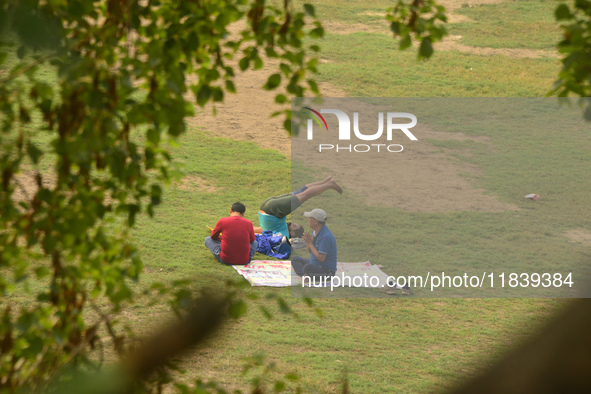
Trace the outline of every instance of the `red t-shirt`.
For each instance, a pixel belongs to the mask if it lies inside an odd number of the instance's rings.
[[[243,265],[247,264],[250,258],[250,243],[255,240],[254,229],[251,221],[240,216],[230,216],[220,219],[217,223],[211,234],[211,239],[219,240],[221,231],[221,251],[220,256],[221,260],[227,264],[238,265]]]

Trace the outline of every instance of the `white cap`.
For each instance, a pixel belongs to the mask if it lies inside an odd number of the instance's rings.
[[[304,216],[313,218],[319,221],[324,222],[327,220],[327,215],[325,211],[321,209],[313,209],[312,211],[304,213]]]

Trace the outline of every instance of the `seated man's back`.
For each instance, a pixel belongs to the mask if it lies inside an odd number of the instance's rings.
[[[256,252],[257,246],[252,222],[244,218],[245,208],[244,204],[237,202],[232,205],[229,217],[222,218],[217,223],[210,236],[206,237],[205,244],[219,262],[226,264],[233,265],[244,265],[249,263]]]
[[[221,231],[221,252],[220,257],[223,262],[227,264],[244,264],[248,263],[250,255],[250,243],[255,240],[253,225],[251,221],[239,216],[229,216],[219,220],[212,233],[212,238],[215,240]]]

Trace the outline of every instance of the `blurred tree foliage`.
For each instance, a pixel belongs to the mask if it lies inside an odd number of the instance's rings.
[[[447,30],[444,25],[447,21],[447,17],[445,13],[445,8],[433,0],[415,0],[409,1],[401,0],[397,0],[395,6],[386,10],[386,18],[390,23],[390,29],[393,33],[395,37],[399,37],[399,50],[405,50],[411,46],[413,37],[416,41],[420,42],[417,54],[419,60],[430,58],[434,52],[432,44],[442,40],[447,34]]]
[[[580,104],[584,109],[585,120],[591,121],[591,1],[585,0],[575,0],[574,3],[563,3],[556,7],[555,16],[563,32],[563,40],[558,43],[558,51],[565,56],[562,59],[562,69],[559,74],[553,90],[549,94],[565,97],[574,95],[580,97]]]
[[[186,132],[185,117],[194,115],[194,107],[222,101],[225,94],[235,92],[234,79],[238,71],[264,68],[264,58],[276,59],[277,71],[269,77],[264,89],[283,89],[275,96],[278,103],[287,102],[287,95],[302,96],[307,92],[318,93],[317,85],[310,76],[316,72],[318,46],[308,39],[322,37],[323,29],[310,4],[297,11],[288,1],[278,8],[259,0],[174,1],[170,0],[1,0],[0,5],[1,48],[0,55],[0,291],[4,300],[31,277],[37,302],[17,310],[7,305],[0,316],[0,389],[13,390],[22,387],[42,390],[59,368],[68,363],[95,365],[87,352],[97,346],[101,330],[112,336],[114,348],[123,357],[128,351],[127,335],[118,331],[111,318],[125,302],[134,302],[130,282],[137,281],[143,267],[139,254],[127,235],[139,213],[153,214],[162,197],[161,183],[169,180],[174,172],[171,155],[164,145]],[[161,284],[156,290],[170,293],[177,302],[190,296],[190,292],[180,286],[172,290]],[[228,311],[239,316],[244,310],[243,302],[233,302]],[[95,308],[93,322],[86,318],[89,307]],[[32,186],[25,184],[25,175],[34,180]],[[284,111],[287,126],[290,112]]]
[[[142,211],[152,216],[163,195],[161,185],[174,175],[174,164],[165,144],[186,132],[185,118],[194,114],[194,108],[222,101],[227,93],[235,92],[234,78],[237,72],[262,69],[269,58],[276,69],[261,88],[276,91],[275,102],[285,105],[290,97],[320,94],[313,76],[317,71],[319,47],[314,40],[325,33],[312,5],[295,6],[289,1],[268,3],[264,0],[0,0],[0,293],[4,299],[30,282],[37,301],[17,310],[7,306],[0,312],[0,390],[43,390],[65,365],[99,366],[89,353],[99,345],[99,332],[107,332],[121,359],[160,360],[129,347],[128,334],[121,332],[112,320],[123,304],[135,301],[130,283],[138,280],[143,265],[127,234]],[[579,0],[556,7],[555,15],[565,34],[558,46],[564,64],[551,95],[581,97],[587,119],[591,121],[591,0]],[[433,0],[399,0],[385,14],[400,49],[409,48],[415,39],[419,59],[428,59],[433,53],[432,44],[447,35],[445,9]],[[246,303],[229,295],[209,302],[186,303],[192,293],[179,282],[172,287],[156,284],[153,290],[168,295],[179,314],[183,305],[223,305],[230,317],[245,314]],[[210,310],[189,308],[184,315],[187,332],[196,332],[196,326],[214,330],[217,324],[205,325],[198,317],[222,318]],[[143,379],[163,366],[170,355],[162,355],[162,362],[138,367],[137,378]],[[283,108],[284,126],[290,132],[291,111]],[[187,338],[179,348],[201,340],[203,336]],[[49,79],[39,71],[49,64],[53,74]],[[34,180],[32,188],[24,183],[24,174]],[[94,309],[92,322],[87,317],[87,309]],[[284,301],[278,298],[280,308],[289,310]],[[200,382],[202,389],[215,388]],[[165,340],[157,336],[154,344]]]

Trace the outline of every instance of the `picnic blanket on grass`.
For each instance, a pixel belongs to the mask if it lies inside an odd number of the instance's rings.
[[[285,287],[302,284],[299,277],[292,283],[291,261],[278,261],[254,260],[248,265],[241,266],[234,265],[233,268],[247,280],[253,286]],[[362,283],[361,279],[353,279],[357,277],[363,278],[365,274],[368,277],[374,276],[379,278],[379,286],[385,286],[387,281],[388,277],[378,266],[370,264],[368,260],[367,262],[345,263],[337,263],[337,270],[335,276],[351,278],[351,283]],[[364,286],[355,286],[359,288]],[[365,280],[366,284],[369,281]]]

